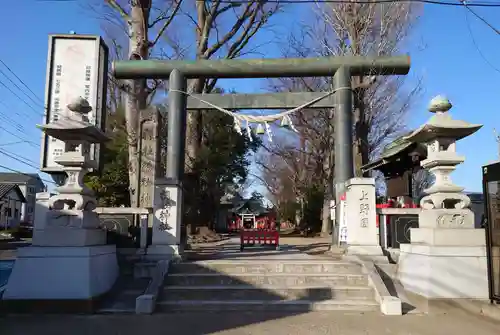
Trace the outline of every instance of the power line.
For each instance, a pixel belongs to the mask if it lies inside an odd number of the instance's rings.
[[[9,151],[5,149],[0,149],[0,153],[5,155],[11,158],[16,159],[21,159],[30,163],[26,165],[30,165],[30,166],[38,169],[38,162],[36,162],[26,157],[20,155],[16,153]],[[34,166],[35,164],[37,166]],[[34,165],[32,165],[33,163]]]
[[[0,143],[0,147],[9,146],[23,143],[27,143],[26,142],[25,140],[21,140],[19,141],[4,143]]]
[[[25,132],[24,126],[18,123],[14,120],[6,115],[2,112],[0,112],[0,118],[2,121],[7,123],[13,126],[16,130],[21,132]]]
[[[345,0],[268,0],[264,2],[271,3],[294,4],[326,3],[333,4],[379,4],[390,3],[403,2],[431,4],[437,5],[450,6],[465,6],[462,4],[454,2],[450,2],[435,0],[372,0],[374,1],[364,0],[353,1]],[[500,3],[494,3],[483,2],[479,3],[473,3],[467,5],[473,7],[500,7]],[[246,4],[254,1],[249,0],[220,0],[219,3],[228,4]],[[37,2],[75,2],[78,0],[34,0]]]
[[[40,145],[34,142],[23,138],[18,135],[17,135],[9,130],[1,126],[0,125],[0,129],[2,129],[6,132],[20,140],[27,143],[36,148],[39,148],[40,146]]]
[[[42,106],[43,109],[43,104],[40,104],[40,103],[36,101],[22,89],[10,78],[5,74],[5,72],[0,69],[0,74],[1,74],[8,80],[22,93],[36,105],[41,106]]]
[[[23,86],[31,92],[33,96],[43,103],[43,99],[39,98],[39,96],[31,90],[27,84],[18,76],[17,75],[4,61],[0,59],[0,63],[16,78]]]
[[[496,33],[500,36],[500,31],[497,29],[485,19],[479,15],[469,7],[470,5],[464,0],[459,0],[463,5],[465,9],[464,16],[465,16],[466,26],[474,46],[481,58],[494,70],[500,73],[500,69],[491,62],[488,59],[482,51],[474,36],[470,22],[468,16],[469,12],[473,14],[477,18],[480,20],[490,28]]]
[[[500,136],[497,132],[495,128],[493,128],[493,133],[498,146],[498,154],[500,160]]]
[[[500,35],[500,30],[499,30],[491,24],[485,19],[478,14],[470,8],[468,8],[472,6],[469,4],[464,0],[460,0],[461,4],[470,12],[477,18],[480,20],[490,28],[497,34]]]
[[[13,113],[20,117],[22,117],[21,114],[23,114],[26,118],[30,118],[32,116],[23,111],[21,113],[20,111],[13,108],[0,99],[0,105],[3,105],[10,113],[14,112]],[[5,116],[6,119],[7,117],[10,121],[19,125],[19,123],[18,123],[9,116]]]
[[[500,73],[500,69],[497,67],[490,61],[488,59],[485,55],[481,50],[473,34],[469,19],[468,18],[468,12],[466,11],[464,12],[465,16],[465,19],[467,28],[473,44],[476,50],[482,59],[494,70]]]
[[[11,93],[29,107],[31,110],[40,115],[43,115],[43,113],[38,112],[36,108],[18,94],[2,80],[0,80],[0,85],[4,87]],[[45,107],[38,102],[33,99],[30,95],[26,93],[24,89],[14,82],[5,72],[0,69],[0,73],[23,94],[35,104],[42,107],[44,109]],[[6,122],[13,126],[16,131],[22,133],[26,133],[23,125],[17,122],[11,118],[7,115],[0,113],[0,117]],[[34,142],[24,138],[18,135],[6,128],[0,125],[0,129],[20,140],[18,143],[26,143],[36,148],[40,148],[40,145]],[[18,79],[21,84],[25,87],[37,98],[39,98],[36,95],[18,75],[2,60],[0,58],[0,62],[14,77]],[[25,113],[22,114],[29,118],[32,116]],[[0,101],[8,109],[10,109],[4,102]],[[20,113],[15,111],[17,115],[21,116]]]
[[[33,177],[33,176],[27,173],[24,173],[14,169],[8,167],[3,165],[0,165],[0,168],[23,175],[31,177]],[[57,185],[54,181],[51,181],[46,179],[40,178],[43,181],[47,183],[49,183]]]
[[[0,85],[2,85],[4,87],[25,104],[32,110],[36,113],[40,114],[38,115],[43,115],[43,113],[38,112],[34,107],[27,102],[26,101],[26,100],[22,98],[8,86],[1,80],[0,81]]]

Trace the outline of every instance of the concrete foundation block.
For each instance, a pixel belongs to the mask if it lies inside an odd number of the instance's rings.
[[[145,294],[136,298],[136,304],[135,306],[136,310],[136,314],[152,314],[154,311],[156,303],[156,296],[153,294]]]
[[[19,249],[16,261],[3,295],[3,300],[86,300],[100,296],[110,290],[118,277],[118,267],[116,255],[116,249],[114,245],[105,245],[103,246],[73,247],[28,247]]]
[[[390,296],[385,296],[381,298],[380,304],[381,312],[385,315],[402,315],[402,304],[400,299],[396,297]]]

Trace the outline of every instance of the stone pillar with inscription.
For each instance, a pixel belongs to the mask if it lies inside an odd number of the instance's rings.
[[[95,161],[90,159],[90,145],[96,143],[104,143],[108,137],[89,122],[86,116],[92,109],[85,99],[79,98],[67,106],[71,113],[66,117],[39,127],[48,135],[65,143],[64,152],[55,159],[67,175],[64,185],[56,188],[57,193],[49,198],[45,221],[38,218],[34,233],[32,246],[19,249],[15,264],[2,299],[13,302],[12,306],[32,304],[36,301],[44,301],[44,306],[59,305],[63,308],[66,301],[71,300],[74,307],[80,303],[82,309],[92,308],[92,302],[112,288],[118,275],[118,269],[115,245],[106,245],[106,232],[100,226],[98,215],[94,211],[97,203],[92,191],[86,187],[83,181],[88,170],[97,168]]]
[[[167,119],[168,131],[165,177],[156,179],[154,188],[152,245],[148,247],[147,257],[151,259],[180,259],[181,253],[181,230],[184,206],[183,205],[183,194],[186,124],[186,95],[182,92],[186,91],[186,78],[177,70],[173,70],[170,75],[169,82],[168,121]]]
[[[346,193],[345,197],[346,204],[347,234],[346,238],[347,250],[347,255],[352,255],[370,258],[379,262],[387,262],[387,258],[384,255],[378,239],[378,229],[376,225],[376,205],[375,182],[374,178],[352,178],[346,182]]]
[[[161,163],[161,142],[162,116],[158,107],[150,107],[141,111],[141,118],[139,128],[140,141],[139,145],[140,149],[139,160],[138,187],[137,198],[138,207],[145,208],[152,211],[154,204],[154,192],[156,183],[164,174],[164,170]],[[147,235],[153,226],[153,215],[148,215],[146,221],[140,220],[141,224],[145,224],[145,228],[141,226],[141,243],[144,247],[149,239]]]
[[[148,247],[147,254],[148,258],[153,260],[158,259],[163,259],[172,260],[179,259],[181,254],[180,245],[180,240],[182,213],[182,188],[177,185],[172,179],[161,178],[156,181],[153,208],[153,229],[152,244]]]
[[[465,158],[456,153],[456,141],[475,133],[482,126],[452,119],[449,111],[452,106],[448,99],[439,95],[430,102],[429,111],[435,113],[428,122],[406,137],[409,141],[426,144],[429,156],[421,162],[422,167],[429,170],[435,176],[435,183],[424,191],[427,195],[423,197],[420,203],[422,210],[419,215],[419,228],[410,228],[411,244],[401,244],[399,260],[398,277],[407,290],[429,299],[488,299],[488,290],[485,233],[483,229],[474,229],[474,213],[469,209],[470,199],[466,194],[462,193],[463,189],[452,182],[450,175],[458,164],[464,162]]]
[[[163,177],[164,173],[161,163],[161,141],[162,117],[158,107],[151,107],[141,112],[141,117],[139,133],[140,133],[140,160],[139,164],[140,168],[139,175],[140,182],[139,185],[139,197],[138,206],[144,208],[153,208],[153,201],[155,182],[156,179]]]

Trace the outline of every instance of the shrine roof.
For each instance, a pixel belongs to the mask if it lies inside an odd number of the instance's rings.
[[[418,146],[426,150],[424,146],[412,141],[407,140],[407,136],[414,131],[410,131],[401,136],[397,138],[392,142],[387,145],[382,152],[379,158],[376,159],[361,167],[364,173],[381,167],[393,162],[402,155],[408,150],[412,147]]]
[[[260,202],[254,199],[244,199],[240,201],[230,210],[233,212],[239,214],[249,214],[260,215],[265,214],[269,212]]]

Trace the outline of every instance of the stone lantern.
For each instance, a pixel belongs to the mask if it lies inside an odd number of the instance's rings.
[[[452,119],[449,111],[452,105],[448,99],[442,96],[438,96],[430,101],[429,111],[435,113],[427,122],[405,138],[409,141],[426,144],[428,153],[427,158],[421,162],[421,166],[431,172],[435,178],[434,184],[424,191],[425,195],[420,202],[422,209],[419,215],[419,228],[411,228],[411,244],[401,244],[398,272],[398,276],[406,289],[430,299],[484,299],[488,297],[487,280],[487,273],[484,229],[474,229],[474,214],[469,208],[470,198],[462,192],[463,188],[454,184],[450,176],[457,166],[465,161],[465,157],[458,155],[456,151],[456,142],[478,131],[483,126]]]
[[[46,226],[42,234],[36,234],[33,241],[35,245],[59,245],[64,244],[70,246],[99,245],[106,243],[106,234],[100,229],[98,215],[93,210],[98,206],[92,190],[84,185],[84,178],[90,169],[98,169],[96,162],[90,159],[90,149],[92,144],[105,142],[109,139],[101,130],[89,123],[87,115],[92,109],[86,100],[82,98],[78,98],[66,107],[72,112],[71,116],[40,127],[46,134],[65,143],[65,148],[63,153],[54,161],[63,166],[67,177],[64,184],[54,189],[59,193],[49,198],[49,206],[52,210],[48,212]],[[64,241],[60,241],[55,230],[62,227],[71,227],[80,229],[66,230]]]
[[[457,165],[465,162],[465,157],[458,155],[456,151],[456,141],[466,137],[474,133],[480,129],[482,125],[471,124],[460,120],[454,120],[448,112],[452,106],[449,100],[442,96],[438,96],[430,101],[429,111],[435,113],[426,124],[422,126],[406,137],[406,139],[414,142],[423,143],[427,146],[428,157],[420,163],[422,167],[429,170],[435,177],[434,185],[423,191],[427,194],[420,202],[422,208],[427,209],[465,209],[469,207],[470,203],[469,197],[463,193],[463,188],[454,184],[451,179],[450,175],[455,169]]]
[[[108,138],[101,130],[88,122],[87,114],[92,110],[85,98],[79,98],[67,106],[68,116],[46,125],[39,126],[46,134],[65,143],[65,150],[55,161],[62,166],[67,177],[63,185],[56,188],[57,194],[49,197],[45,220],[37,220],[40,224],[35,224],[32,246],[19,249],[16,261],[3,297],[6,303],[12,302],[12,307],[32,304],[36,301],[43,301],[43,305],[50,309],[63,309],[68,306],[65,301],[71,300],[75,309],[80,302],[80,310],[92,309],[93,302],[112,288],[118,275],[118,269],[115,245],[106,245],[106,232],[100,226],[98,215],[94,211],[97,203],[92,191],[84,185],[84,177],[90,168],[97,168],[95,162],[90,159],[90,148],[92,144],[105,142]]]

